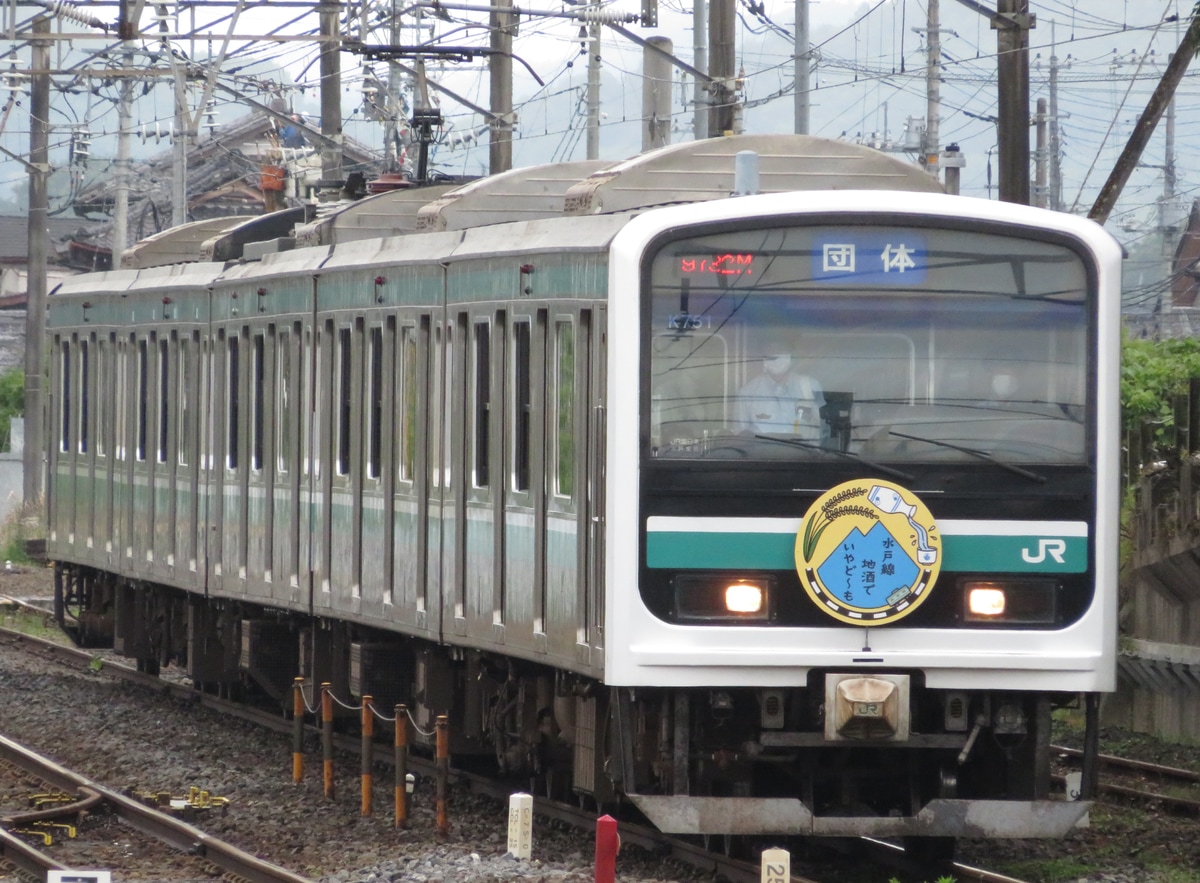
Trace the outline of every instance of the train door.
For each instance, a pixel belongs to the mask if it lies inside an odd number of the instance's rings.
[[[384,403],[395,401],[393,387],[396,329],[395,317],[376,314],[368,319],[363,345],[364,349],[362,409],[360,422],[362,434],[359,503],[357,520],[361,613],[374,618],[387,617],[387,593],[393,569],[392,546],[387,540],[392,534],[393,509],[386,504],[394,490],[394,474],[390,450],[384,443],[391,434],[393,413]]]
[[[112,566],[113,544],[113,472],[116,467],[114,452],[114,414],[113,393],[116,389],[115,336],[110,333],[102,333],[97,336],[95,382],[98,395],[94,398],[97,493],[94,530],[96,546],[96,560],[102,564]]]
[[[193,577],[198,572],[197,533],[200,522],[200,457],[203,449],[199,427],[200,377],[200,334],[195,331],[180,332],[176,354],[175,389],[175,491],[175,569],[177,574],[185,574]],[[190,578],[189,584],[196,585]]]
[[[506,411],[504,497],[504,571],[501,614],[505,644],[512,648],[541,653],[547,650],[544,595],[545,575],[544,569],[546,508],[544,488],[545,378],[547,310],[539,309],[530,313],[512,314],[508,334],[508,354],[506,376]]]
[[[558,306],[549,313],[545,355],[545,414],[543,448],[545,509],[541,561],[543,583],[539,605],[549,654],[569,665],[590,664],[590,654],[587,641],[589,622],[589,523],[590,501],[588,474],[592,394],[591,385],[592,310]]]
[[[267,449],[274,451],[274,461],[271,466],[275,515],[269,562],[274,599],[295,605],[308,600],[302,589],[300,558],[301,474],[302,435],[305,425],[302,420],[304,332],[301,322],[278,325],[274,339],[272,422],[276,428],[276,445]]]
[[[425,548],[426,560],[424,595],[418,599],[418,609],[430,631],[440,633],[449,626],[441,621],[443,592],[451,592],[454,584],[453,563],[455,502],[452,496],[453,485],[459,477],[452,475],[454,461],[452,421],[455,411],[453,400],[455,335],[451,321],[438,320],[433,323],[430,352],[428,466],[429,479],[425,519],[427,532]]]
[[[502,547],[499,540],[502,511],[499,492],[500,458],[496,455],[502,418],[501,397],[494,392],[500,388],[497,349],[502,350],[503,313],[479,308],[458,314],[457,329],[459,345],[454,367],[460,378],[455,385],[455,444],[453,448],[459,479],[454,495],[458,516],[454,549],[455,590],[446,613],[453,618],[453,635],[470,637],[473,646],[499,639],[495,615],[497,587],[502,577]],[[493,341],[502,340],[498,348]]]
[[[429,556],[430,519],[429,514],[433,468],[431,456],[435,409],[432,405],[430,389],[434,331],[432,315],[426,313],[400,316],[397,331],[397,347],[394,369],[395,406],[393,415],[392,456],[395,471],[392,498],[392,573],[390,585],[385,589],[385,600],[392,604],[393,618],[399,623],[421,630],[437,629],[437,620],[429,621],[427,576],[432,569]]]
[[[262,327],[253,327],[248,337],[245,369],[247,374],[245,431],[246,435],[246,461],[244,465],[246,495],[244,508],[246,519],[240,539],[246,546],[242,564],[247,577],[243,590],[252,595],[261,593],[264,589],[263,582],[268,567],[272,509],[267,489],[273,486],[265,454],[271,441],[265,411],[269,380],[268,366],[271,356],[268,344],[269,336]]]
[[[604,305],[598,305],[593,311],[587,326],[588,351],[585,355],[588,363],[587,420],[586,482],[583,489],[585,496],[582,528],[588,537],[582,571],[587,577],[581,604],[585,619],[580,628],[580,642],[587,650],[590,667],[598,671],[603,662],[603,620],[605,581],[605,502],[607,418],[606,398],[607,366],[607,314]],[[581,647],[581,662],[584,651]]]
[[[149,456],[151,489],[154,509],[152,560],[154,573],[164,577],[174,576],[176,532],[175,480],[177,459],[174,455],[175,431],[172,421],[177,401],[174,388],[175,378],[174,363],[179,346],[178,331],[164,331],[155,339],[152,426],[148,428],[151,439]]]

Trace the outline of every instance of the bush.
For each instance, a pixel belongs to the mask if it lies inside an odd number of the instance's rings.
[[[25,381],[23,369],[13,367],[0,374],[0,450],[11,450],[11,435],[10,430],[11,418],[15,416],[22,416],[24,411],[24,403]]]

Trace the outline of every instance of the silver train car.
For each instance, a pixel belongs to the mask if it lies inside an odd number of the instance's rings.
[[[664,831],[703,835],[879,835],[946,847],[956,837],[1062,836],[1089,807],[1050,795],[1050,715],[1059,707],[1086,709],[1093,754],[1098,696],[1115,688],[1120,247],[1095,224],[1066,215],[938,193],[923,174],[860,147],[782,135],[768,144],[763,167],[787,153],[772,193],[723,199],[730,182],[713,171],[704,190],[680,188],[683,147],[590,173],[548,217],[423,225],[427,231],[314,245],[248,259],[115,271],[70,278],[50,297],[49,553],[57,563],[59,617],[81,644],[112,644],[148,670],[179,663],[204,690],[260,693],[286,703],[293,677],[331,684],[335,694],[410,705],[421,724],[449,713],[456,759],[491,764],[549,793],[635,807]],[[678,205],[637,204],[620,183],[639,168],[673,187]],[[705,146],[730,161],[738,138]]]

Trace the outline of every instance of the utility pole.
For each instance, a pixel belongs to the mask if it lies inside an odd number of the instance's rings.
[[[489,15],[490,47],[493,51],[489,57],[490,109],[494,115],[490,124],[489,155],[489,172],[494,175],[512,169],[512,131],[513,127],[512,96],[512,18],[510,10],[513,0],[497,0]]]
[[[922,142],[922,162],[927,173],[936,179],[939,177],[940,134],[939,129],[940,105],[940,13],[939,0],[927,0],[927,32],[926,36],[927,56],[927,109],[925,133]]]
[[[1058,80],[1059,60],[1056,54],[1055,22],[1051,21],[1051,48],[1049,76],[1049,110],[1048,131],[1049,153],[1049,184],[1048,203],[1050,210],[1062,211],[1061,142],[1059,124],[1058,99]]]
[[[673,53],[673,43],[670,38],[663,36],[650,36],[643,50],[643,90],[642,94],[643,118],[641,148],[643,152],[651,149],[665,146],[670,143],[672,70],[669,58]]]
[[[44,488],[42,463],[45,433],[42,382],[44,367],[43,344],[47,295],[48,231],[49,124],[50,100],[50,17],[39,15],[33,19],[30,107],[30,161],[27,254],[27,298],[24,353],[25,385],[24,411],[26,419],[23,459],[23,500],[28,503],[41,500]]]
[[[1044,208],[1048,205],[1047,182],[1047,104],[1046,99],[1040,97],[1037,101],[1037,111],[1035,119],[1036,139],[1036,147],[1034,155],[1035,177],[1035,183],[1032,193],[1034,206]]]
[[[711,98],[708,137],[718,137],[734,131],[735,126],[734,91],[733,87],[735,56],[735,0],[709,0],[710,75],[712,80],[709,86]]]
[[[319,54],[321,123],[321,132],[326,138],[321,141],[321,179],[318,185],[323,199],[336,199],[344,183],[343,137],[342,130],[341,113],[340,45],[338,41],[340,4],[331,0],[320,0],[319,10],[320,32],[323,38]]]
[[[1192,57],[1200,48],[1200,15],[1193,14],[1189,26],[1169,63],[1163,76],[1139,118],[1122,153],[1089,213],[1090,218],[1100,223],[1106,221],[1133,169],[1136,165],[1166,106],[1170,101],[1185,73]]]
[[[588,25],[587,40],[588,44],[586,157],[589,161],[599,159],[600,105],[601,25],[597,20]],[[598,12],[601,8],[597,0],[593,8]]]
[[[114,166],[115,190],[113,224],[110,249],[113,269],[120,268],[124,252],[128,242],[128,211],[131,165],[131,135],[133,92],[133,79],[127,76],[122,78],[119,87],[118,112],[117,149]],[[122,40],[122,65],[127,71],[133,68],[136,25],[129,8],[130,0],[121,0],[118,15],[118,30]]]
[[[997,29],[998,59],[998,86],[999,196],[1002,201],[1024,204],[1029,203],[1029,109],[1028,32],[1036,23],[1035,17],[1028,12],[1029,0],[997,0],[997,13],[992,20],[992,28]]]
[[[795,55],[794,134],[810,134],[810,77],[811,53],[809,45],[809,0],[796,0],[795,21]]]
[[[179,226],[187,222],[188,214],[187,185],[187,164],[191,118],[187,104],[186,66],[177,59],[165,39],[163,47],[170,60],[174,82],[174,131],[172,141],[173,155],[172,206],[172,226]]]
[[[693,0],[693,66],[702,73],[708,74],[708,0]],[[709,90],[701,77],[693,77],[693,136],[695,140],[701,140],[709,136]]]
[[[1163,193],[1159,209],[1159,222],[1162,252],[1166,257],[1174,253],[1173,229],[1176,194],[1175,137],[1175,121],[1176,99],[1172,94],[1166,113],[1164,136]]]

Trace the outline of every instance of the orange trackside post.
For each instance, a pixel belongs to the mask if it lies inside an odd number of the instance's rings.
[[[439,836],[446,836],[449,832],[449,824],[447,812],[449,749],[448,719],[447,715],[439,715],[436,720],[436,775],[437,779],[436,812],[436,830]]]
[[[594,877],[595,883],[615,883],[615,862],[620,843],[616,820],[607,814],[597,819],[595,839],[595,854]]]
[[[335,795],[333,747],[333,703],[330,682],[324,682],[321,686],[321,703],[324,793],[327,798],[334,799]]]
[[[304,719],[306,710],[303,693],[304,678],[296,677],[293,683],[293,782],[299,784],[303,777],[303,741]]]
[[[373,726],[374,714],[372,704],[374,698],[367,694],[363,699],[361,723],[362,738],[361,745],[361,816],[372,816],[372,781],[373,759]]]
[[[395,811],[394,825],[398,828],[408,827],[407,773],[408,763],[408,750],[407,709],[404,704],[397,704],[395,708],[394,751],[395,786]]]

